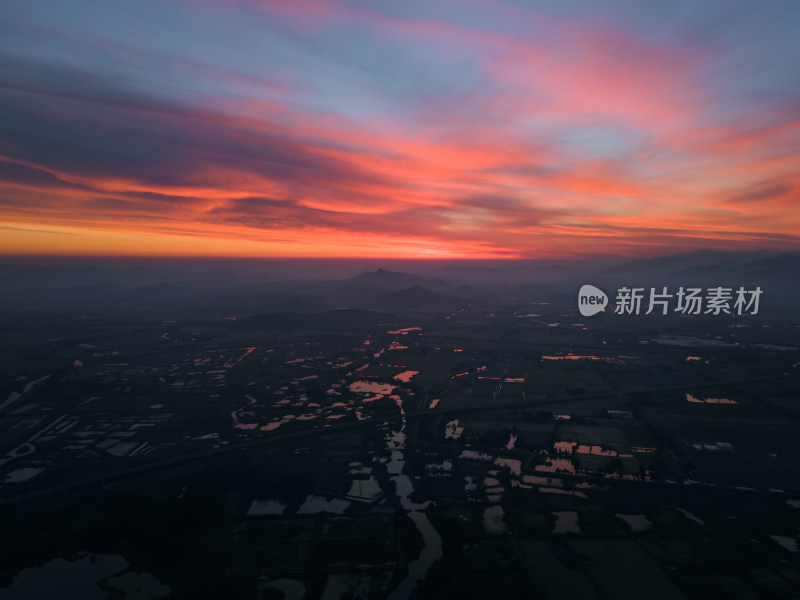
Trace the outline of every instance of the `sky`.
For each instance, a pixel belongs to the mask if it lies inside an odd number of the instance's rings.
[[[180,0],[61,0],[55,1],[5,0],[0,7],[0,254],[442,258],[578,258],[593,255],[649,256],[704,248],[800,251],[800,3],[795,0],[554,1]]]

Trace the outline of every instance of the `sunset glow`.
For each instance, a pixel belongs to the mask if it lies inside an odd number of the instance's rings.
[[[640,256],[699,248],[796,250],[800,244],[800,82],[796,75],[798,3],[706,2],[679,6],[626,2],[421,2],[198,0],[122,4],[69,0],[52,5],[11,0],[0,10],[0,103],[0,254],[290,256],[461,258],[569,257],[598,253]]]

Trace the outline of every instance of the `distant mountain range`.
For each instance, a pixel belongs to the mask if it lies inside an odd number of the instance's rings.
[[[693,281],[711,285],[718,281],[749,283],[761,281],[792,283],[800,280],[800,253],[782,253],[762,251],[748,251],[726,252],[707,250],[626,262],[608,270],[608,274],[638,274],[653,277],[660,276],[672,279],[682,279],[689,283]]]
[[[800,253],[781,253],[762,250],[756,251],[721,251],[706,249],[696,251],[680,253],[645,259],[639,259],[622,263],[618,268],[629,269],[680,269],[692,266],[731,265],[741,265],[762,262],[766,264],[777,259],[786,260],[800,258]]]
[[[344,267],[333,261],[320,277],[321,264],[301,261],[273,266],[270,260],[231,261],[229,269],[197,260],[159,262],[149,259],[137,265],[134,259],[96,263],[53,259],[50,263],[0,260],[0,277],[10,292],[0,297],[0,305],[102,305],[136,310],[145,306],[191,307],[216,314],[222,306],[228,314],[249,315],[325,314],[337,308],[360,309],[396,314],[423,309],[446,310],[479,298],[488,300],[513,289],[538,298],[542,293],[571,295],[581,283],[653,285],[695,285],[705,287],[719,285],[769,285],[772,289],[800,290],[800,252],[746,251],[720,251],[707,249],[642,259],[607,261],[451,261],[400,263],[391,261],[361,273],[348,262]],[[345,322],[357,316],[337,315],[337,320]],[[267,319],[262,319],[264,326],[280,326]],[[389,269],[393,265],[410,272]]]
[[[385,288],[398,289],[408,289],[414,286],[422,287],[427,290],[443,292],[453,289],[453,284],[440,278],[426,278],[416,275],[398,272],[380,268],[374,271],[363,273],[356,278],[356,281]]]

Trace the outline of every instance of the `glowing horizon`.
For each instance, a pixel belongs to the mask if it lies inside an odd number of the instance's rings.
[[[797,3],[710,2],[690,7],[648,7],[622,1],[545,4],[475,0],[436,4],[351,1],[185,0],[175,3],[141,2],[130,6],[80,0],[36,4],[12,0],[0,11],[0,71],[0,255],[463,258],[478,259],[565,257],[596,254],[643,256],[700,249],[800,250],[800,84],[793,61],[800,47],[793,25],[800,13]]]

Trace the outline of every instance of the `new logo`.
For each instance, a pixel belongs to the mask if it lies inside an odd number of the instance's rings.
[[[582,316],[592,316],[600,312],[604,311],[608,303],[608,297],[603,291],[592,285],[586,284],[581,286],[578,295],[578,302],[579,310]]]

